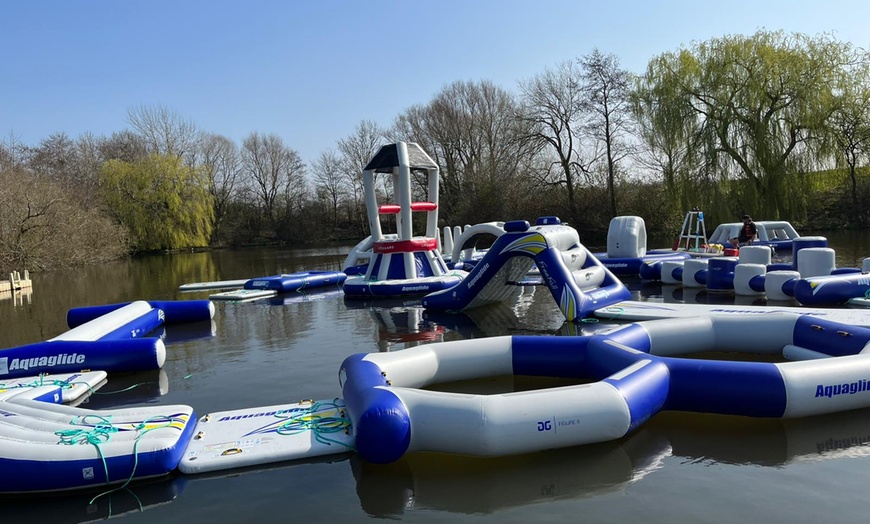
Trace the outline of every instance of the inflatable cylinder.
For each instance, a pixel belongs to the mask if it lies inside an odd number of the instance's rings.
[[[866,258],[864,258],[862,262],[862,272],[866,272],[864,273],[870,272],[870,257]]]
[[[793,240],[792,253],[792,269],[799,271],[801,270],[799,266],[798,253],[805,248],[823,247],[827,247],[828,243],[826,237],[816,236],[807,236],[805,237],[799,237]]]
[[[169,324],[194,322],[211,320],[214,316],[215,308],[213,303],[209,300],[180,300],[178,301],[138,301],[133,303],[143,302],[147,307],[141,313],[150,308],[161,309],[165,315],[165,322]],[[71,329],[126,306],[132,303],[119,303],[106,305],[77,307],[69,310],[67,316],[67,324]],[[138,304],[140,309],[145,306]]]
[[[702,259],[686,259],[683,265],[682,283],[684,287],[689,287],[696,288],[703,287],[706,283],[706,273],[699,275],[702,271],[706,271],[708,267],[708,260]]]
[[[137,301],[124,305],[102,306],[96,306],[92,308],[75,308],[70,310],[67,317],[71,330],[49,340],[53,341],[64,340],[97,340],[149,313],[154,308],[146,301]]]
[[[765,280],[765,290],[768,300],[790,301],[793,296],[793,292],[794,282],[800,279],[800,273],[796,271],[773,271],[767,273]]]
[[[667,284],[682,284],[682,270],[679,275],[677,275],[675,271],[677,268],[682,269],[685,261],[682,260],[678,261],[665,261],[661,263],[661,282]]]
[[[766,275],[766,264],[754,263],[740,263],[735,268],[733,281],[734,291],[736,295],[745,296],[759,296],[764,295],[764,291],[760,291],[752,288],[750,282],[754,277]]]
[[[812,277],[796,281],[794,287],[794,296],[802,305],[829,305],[844,304],[852,298],[866,297],[870,291],[870,275],[858,273],[844,275]]]
[[[731,292],[734,288],[734,270],[739,260],[735,257],[717,257],[708,260],[708,269],[706,275],[706,286],[709,292]]]
[[[835,250],[825,247],[802,248],[797,254],[795,261],[796,267],[802,278],[830,275],[835,268]]]
[[[757,246],[750,245],[742,247],[739,251],[739,264],[760,264],[766,266],[770,264],[772,255],[771,250],[768,246]]]
[[[69,373],[78,372],[84,369],[97,369],[109,372],[136,372],[161,368],[165,360],[165,346],[161,340],[156,338],[137,338],[122,340],[98,340],[94,341],[74,340],[61,340],[37,343],[3,350],[0,359],[0,379],[39,375],[45,373]]]

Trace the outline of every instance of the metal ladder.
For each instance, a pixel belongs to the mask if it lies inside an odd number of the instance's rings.
[[[686,213],[680,234],[674,244],[673,250],[701,251],[708,242],[704,220],[704,213],[697,208]],[[692,246],[692,240],[694,240],[694,246]]]

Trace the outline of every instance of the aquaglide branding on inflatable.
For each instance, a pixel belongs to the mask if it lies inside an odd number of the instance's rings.
[[[58,365],[65,365],[69,364],[84,365],[86,360],[86,355],[74,353],[70,354],[61,353],[56,355],[24,358],[18,358],[0,357],[0,375],[8,375],[10,371],[17,371],[15,370],[27,371],[34,368],[52,368]]]

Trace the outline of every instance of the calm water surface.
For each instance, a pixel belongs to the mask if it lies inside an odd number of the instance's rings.
[[[865,487],[870,483],[870,409],[789,421],[674,413],[661,413],[631,435],[615,442],[498,459],[479,459],[417,453],[388,466],[367,465],[351,454],[202,476],[180,476],[134,486],[88,504],[95,493],[64,496],[3,498],[0,503],[6,521],[81,522],[124,516],[127,522],[358,522],[384,518],[417,522],[738,522],[863,522],[870,506]],[[338,368],[345,356],[358,352],[395,351],[423,343],[511,334],[568,335],[589,333],[609,326],[605,323],[566,325],[546,288],[520,288],[513,304],[480,309],[468,315],[428,315],[415,300],[347,301],[338,290],[288,295],[275,300],[250,303],[218,303],[213,323],[166,327],[167,361],[161,372],[116,375],[83,406],[93,408],[146,403],[192,405],[200,416],[209,412],[339,396]],[[95,268],[35,275],[31,294],[0,297],[0,348],[49,339],[66,330],[65,314],[71,307],[129,301],[207,298],[208,293],[180,293],[177,286],[185,283],[246,278],[315,269],[338,270],[350,246],[310,249],[264,249],[150,256]],[[825,233],[841,267],[857,267],[870,252],[870,233]],[[722,301],[722,297],[665,286],[628,281],[636,300],[701,302]],[[529,379],[502,378],[465,386],[488,392],[528,389],[543,385]]]

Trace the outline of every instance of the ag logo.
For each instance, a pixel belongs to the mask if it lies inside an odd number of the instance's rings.
[[[541,421],[537,422],[537,427],[538,431],[548,431],[552,429],[552,426],[551,421],[547,420],[549,421]]]

